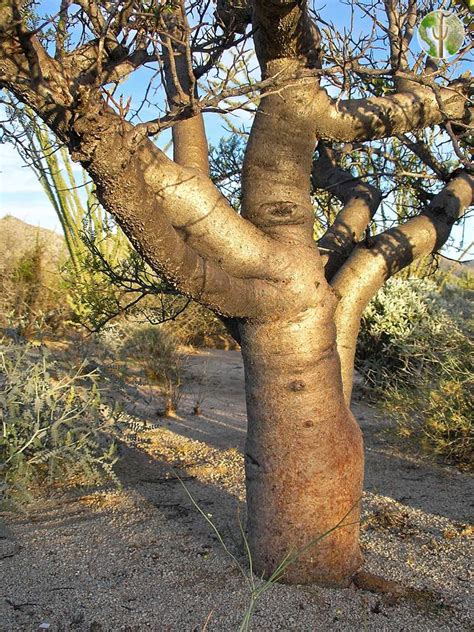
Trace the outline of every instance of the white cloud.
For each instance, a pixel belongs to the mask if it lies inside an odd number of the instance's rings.
[[[55,212],[35,174],[30,168],[26,167],[14,148],[12,144],[0,144],[0,217],[9,214],[33,225],[53,229],[61,233],[60,223]]]
[[[12,215],[31,225],[54,230],[60,234],[62,231],[58,218],[52,206],[48,202],[44,203],[40,200],[33,200],[29,202],[27,200],[13,203],[8,207],[2,206],[0,210],[0,217],[7,215]]]
[[[0,191],[1,195],[12,193],[20,193],[32,192],[36,193],[43,192],[42,187],[32,169],[26,166],[18,154],[13,145],[9,143],[0,144]]]

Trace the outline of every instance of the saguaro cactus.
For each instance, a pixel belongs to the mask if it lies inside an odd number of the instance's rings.
[[[445,11],[438,11],[438,20],[437,24],[433,26],[432,36],[437,42],[438,58],[442,58],[444,55],[444,44],[447,38],[449,29],[445,22]]]

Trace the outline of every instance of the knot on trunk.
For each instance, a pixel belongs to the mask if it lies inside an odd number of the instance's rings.
[[[295,380],[291,382],[289,386],[291,391],[292,391],[296,392],[304,390],[306,387],[306,383],[302,380]]]
[[[307,210],[303,206],[291,201],[276,201],[262,204],[259,208],[256,219],[256,223],[261,226],[268,227],[278,225],[287,225],[304,224],[308,216]]]

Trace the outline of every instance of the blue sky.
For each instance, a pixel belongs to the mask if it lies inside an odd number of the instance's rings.
[[[24,164],[13,146],[9,144],[0,144],[0,217],[7,214],[11,214],[31,224],[53,229],[60,232],[60,226],[56,215],[40,184],[32,170]],[[340,30],[351,27],[351,17],[349,8],[338,2],[329,1],[326,5],[320,4],[321,13],[325,20],[334,22]],[[215,115],[206,115],[206,126],[210,143],[216,144],[224,132],[221,118]],[[455,229],[457,241],[462,241],[466,248],[474,238],[474,230],[472,220]],[[140,83],[144,80],[137,76],[123,85],[124,94],[140,94],[142,87]],[[367,18],[358,17],[352,25],[354,37],[359,32],[367,31],[370,27]],[[57,11],[58,2],[51,0],[45,0],[39,4],[45,13]],[[412,48],[415,54],[420,50],[415,37]],[[169,138],[169,134],[164,134],[160,144],[164,145]],[[449,254],[454,257],[458,256],[457,252],[450,249]],[[233,117],[234,124],[239,125],[238,117]],[[472,257],[474,253],[472,252],[465,256]]]

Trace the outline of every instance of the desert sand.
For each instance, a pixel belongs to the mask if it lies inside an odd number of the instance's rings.
[[[149,630],[177,632],[238,630],[250,601],[248,570],[239,523],[245,523],[243,457],[246,423],[242,362],[238,351],[208,350],[188,356],[179,415],[176,419],[160,419],[158,399],[152,389],[129,388],[109,393],[111,398],[120,398],[132,416],[120,447],[121,460],[116,472],[123,487],[53,493],[39,500],[24,514],[2,513],[0,535],[0,629],[6,631],[23,630],[132,631]],[[381,593],[353,587],[339,591],[311,586],[272,585],[257,602],[250,629],[256,631],[421,631],[466,630],[470,629],[469,563],[472,558],[472,531],[468,525],[472,507],[473,485],[470,475],[409,455],[396,446],[387,429],[388,423],[380,412],[357,401],[352,408],[364,431],[367,458],[362,531],[366,570],[383,576],[388,582]],[[190,494],[218,531],[227,548],[227,553],[212,527],[193,504]],[[197,405],[201,414],[192,414]]]

